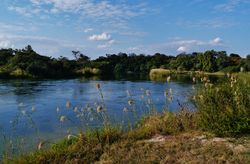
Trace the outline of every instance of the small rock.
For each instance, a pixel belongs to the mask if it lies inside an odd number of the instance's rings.
[[[168,137],[166,136],[161,135],[157,135],[153,137],[150,139],[146,141],[148,142],[162,142],[166,141]]]
[[[215,142],[226,142],[227,140],[228,139],[221,138],[215,137],[217,138],[213,138],[212,141]]]

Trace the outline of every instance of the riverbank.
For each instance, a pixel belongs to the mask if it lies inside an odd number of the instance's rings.
[[[38,148],[39,150],[28,155],[24,155],[12,160],[6,160],[5,163],[185,163],[189,162],[194,163],[250,163],[250,135],[241,136],[236,138],[220,138],[209,132],[202,132],[198,130],[191,130],[190,128],[196,129],[196,128],[186,124],[182,128],[177,122],[182,120],[176,117],[177,124],[173,124],[173,120],[168,119],[173,114],[169,113],[163,113],[165,114],[152,116],[143,121],[133,130],[126,132],[121,131],[121,129],[108,127],[101,129],[79,134],[80,135],[68,135],[61,142],[51,145],[49,149],[44,149],[46,143],[39,143]],[[169,126],[159,126],[168,123],[166,122],[171,121]],[[186,120],[182,122],[184,124]]]

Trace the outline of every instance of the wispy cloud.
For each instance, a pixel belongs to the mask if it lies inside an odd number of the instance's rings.
[[[112,46],[115,42],[116,41],[112,39],[103,44],[98,45],[97,48],[102,49],[108,48]]]
[[[217,11],[224,12],[229,12],[236,11],[234,10],[242,4],[246,3],[250,3],[249,0],[227,0],[227,2],[225,3],[219,4],[215,6],[215,10]]]
[[[234,21],[230,20],[230,21],[224,18],[211,18],[213,19],[201,20],[181,20],[176,23],[179,26],[193,28],[195,27],[200,28],[215,28],[213,29],[221,28],[225,28],[232,27],[238,24],[236,21]]]
[[[0,48],[22,48],[30,44],[33,48],[34,46],[38,52],[44,55],[47,55],[60,56],[59,52],[67,50],[70,54],[71,50],[81,49],[84,48],[84,45],[79,45],[79,44],[52,38],[48,37],[40,36],[22,35],[4,34],[0,33]]]
[[[87,33],[93,31],[93,28],[87,28],[83,30],[86,34]]]
[[[178,37],[177,38],[173,38],[173,39],[165,43],[161,43],[149,45],[142,45],[131,47],[127,50],[130,52],[140,53],[147,54],[153,54],[157,52],[166,53],[166,54],[171,53],[174,55],[177,53],[181,53],[185,52],[190,53],[188,52],[203,51],[210,49],[218,49],[225,48],[225,44],[224,46],[223,41],[220,37],[217,37],[213,39],[207,41],[195,39],[182,39]]]
[[[6,33],[11,32],[30,32],[35,31],[39,28],[37,27],[32,24],[28,24],[16,23],[12,24],[8,23],[0,23],[0,32],[8,32]],[[29,26],[29,28],[26,27]]]
[[[101,1],[87,0],[29,0],[31,3],[21,7],[17,5],[15,6],[10,6],[8,10],[14,11],[18,13],[26,16],[30,16],[33,14],[40,14],[38,15],[44,14],[48,15],[48,14],[67,13],[77,14],[84,18],[93,18],[97,21],[107,22],[108,23],[112,23],[112,25],[120,25],[121,27],[131,18],[136,17],[143,14],[147,12],[147,8],[145,3],[141,3],[134,5],[129,5],[124,1],[117,3],[112,3],[108,0]]]
[[[221,38],[219,37],[217,37],[209,41],[193,40],[182,40],[174,41],[168,44],[174,46],[178,47],[177,48],[176,51],[179,52],[189,52],[193,50],[205,47],[207,48],[210,47],[208,48],[220,46],[224,45],[222,44],[223,42]]]
[[[10,6],[7,8],[11,11],[14,11],[18,13],[18,14],[22,14],[22,15],[30,17],[34,14],[37,14],[41,12],[42,11],[38,8],[34,8],[32,9],[25,7],[14,6]]]

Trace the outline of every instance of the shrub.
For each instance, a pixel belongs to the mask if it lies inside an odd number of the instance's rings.
[[[202,87],[197,93],[196,98],[195,96],[196,103],[198,110],[199,120],[199,124],[203,130],[207,130],[216,134],[220,136],[228,136],[237,135],[250,132],[250,84],[248,80],[244,79],[239,79],[234,75],[228,78],[225,83],[214,85],[210,84],[209,80],[205,80],[205,87]]]
[[[238,66],[229,66],[221,70],[223,72],[227,72],[231,73],[238,72],[240,71],[240,67]]]

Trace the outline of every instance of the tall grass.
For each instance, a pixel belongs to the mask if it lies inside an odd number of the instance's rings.
[[[229,75],[225,82],[215,85],[211,84],[208,78],[204,78],[202,81],[204,82],[204,86],[199,89],[195,97],[195,99],[198,111],[199,121],[198,119],[199,124],[203,130],[210,131],[220,136],[232,136],[246,133],[250,133],[250,82],[247,78],[243,78],[242,79],[243,75],[239,78],[237,74]]]

